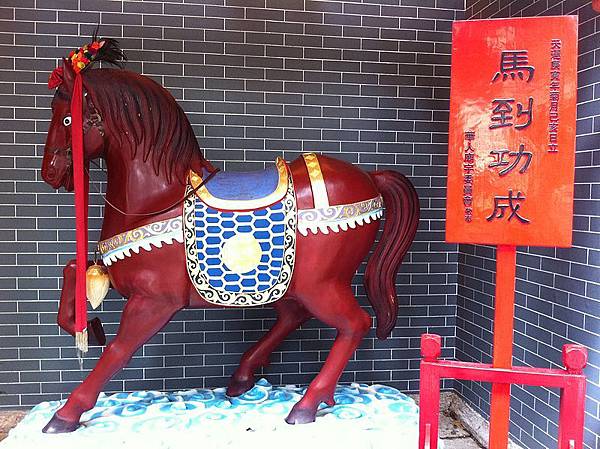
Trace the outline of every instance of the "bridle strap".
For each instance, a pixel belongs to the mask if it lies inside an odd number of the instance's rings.
[[[102,117],[92,104],[88,102],[88,106],[90,110],[90,114],[86,120],[83,124],[83,133],[86,134],[92,127],[96,128],[102,137],[104,137],[105,133],[104,131]]]

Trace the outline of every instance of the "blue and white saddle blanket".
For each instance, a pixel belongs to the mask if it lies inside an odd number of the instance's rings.
[[[275,167],[256,173],[224,173],[215,175],[207,185],[199,188],[196,193],[185,200],[183,214],[183,229],[187,271],[192,283],[202,298],[211,303],[224,306],[258,306],[276,301],[284,295],[290,283],[294,267],[297,220],[296,202],[292,180],[285,163],[282,159],[278,159]],[[202,183],[202,176],[191,171],[188,193]]]

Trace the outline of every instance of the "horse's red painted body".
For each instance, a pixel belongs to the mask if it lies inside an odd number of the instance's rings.
[[[201,171],[202,167],[213,168],[202,156],[185,115],[167,91],[148,78],[124,70],[100,69],[85,71],[82,76],[87,95],[84,104],[84,121],[96,109],[103,121],[89,128],[84,137],[85,159],[105,158],[108,169],[107,200],[129,214],[138,214],[161,210],[184,196],[186,170]],[[313,316],[338,330],[338,335],[323,367],[300,402],[294,407],[287,419],[289,423],[312,422],[320,402],[332,404],[335,386],[347,362],[371,325],[371,317],[359,307],[351,289],[351,279],[374,243],[380,222],[376,221],[346,231],[297,235],[295,266],[291,283],[285,296],[273,304],[279,317],[273,328],[245,354],[229,385],[228,394],[236,396],[252,388],[256,369],[267,364],[269,355],[286,336]],[[150,251],[144,251],[114,263],[108,270],[113,287],[128,300],[123,312],[118,334],[106,348],[96,366],[45,428],[45,432],[67,432],[77,428],[81,414],[94,406],[99,393],[108,380],[129,361],[134,352],[166,324],[177,311],[189,307],[214,307],[198,295],[187,274],[183,244],[175,243]],[[383,195],[386,211],[386,221],[382,240],[368,264],[365,282],[368,295],[377,315],[377,335],[384,339],[394,327],[397,311],[395,277],[398,267],[414,236],[418,220],[418,199],[410,182],[400,174],[391,171],[367,173],[345,162],[319,155],[330,204],[347,204]],[[53,115],[47,139],[42,170],[43,179],[54,187],[72,188],[70,156],[70,130],[63,120],[69,113],[69,98],[72,87],[73,74],[68,64],[64,64],[64,79],[53,101]],[[144,217],[122,214],[107,203],[101,235],[103,239],[147,223],[182,215],[181,203],[163,214]],[[289,165],[296,193],[298,209],[313,208],[313,196],[306,166],[301,157]],[[72,294],[68,291],[62,295],[59,324],[72,333]],[[72,280],[64,287],[72,290]]]

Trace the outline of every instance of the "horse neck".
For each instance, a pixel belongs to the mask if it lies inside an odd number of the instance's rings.
[[[105,205],[105,211],[101,235],[101,239],[105,239],[124,231],[148,223],[179,215],[181,211],[180,204],[163,213],[157,214],[152,213],[165,209],[176,203],[184,196],[185,186],[175,175],[168,178],[163,167],[157,174],[153,166],[152,157],[144,158],[144,148],[137,148],[134,158],[129,151],[109,146],[105,159],[107,167],[107,188],[106,197],[109,203]],[[122,212],[116,210],[110,204],[118,207]],[[198,161],[193,161],[192,166],[196,166]]]

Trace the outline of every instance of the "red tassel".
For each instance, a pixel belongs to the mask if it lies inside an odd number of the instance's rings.
[[[75,299],[75,320],[76,342],[78,349],[83,352],[87,352],[87,308],[86,285],[86,276],[88,249],[87,202],[88,192],[86,182],[87,178],[84,169],[83,124],[83,110],[82,106],[83,96],[82,76],[78,73],[75,78],[70,108],[72,121],[71,130],[75,203],[76,227],[76,276]]]

